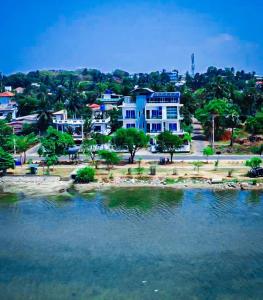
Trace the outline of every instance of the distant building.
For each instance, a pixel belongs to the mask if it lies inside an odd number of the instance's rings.
[[[28,115],[20,117],[19,117],[15,119],[9,123],[7,124],[14,128],[14,133],[20,133],[22,131],[24,124],[36,124],[37,120],[38,114],[30,114],[32,115]]]
[[[110,120],[110,116],[108,115],[108,111],[106,110],[105,105],[92,104],[88,106],[90,108],[92,112],[91,121],[91,132],[98,133],[105,135],[109,135],[111,132]]]
[[[167,73],[169,77],[171,82],[173,83],[177,82],[179,77],[178,72],[177,70],[173,70],[173,71]]]
[[[14,89],[14,92],[18,94],[20,94],[24,93],[25,88],[19,87],[18,87]]]
[[[2,92],[4,93],[0,93],[0,119],[6,119],[8,115],[11,115],[11,118],[14,119],[16,118],[17,108],[17,104],[13,99],[15,95],[13,93],[9,92]]]
[[[4,88],[6,92],[11,92],[12,91],[12,87],[10,86],[5,86],[5,88]]]
[[[83,119],[75,118],[74,119],[68,118],[67,111],[68,110],[59,110],[61,111],[54,112],[53,115],[53,124],[57,130],[59,130],[63,132],[67,132],[71,133],[74,139],[77,140],[83,140],[84,136],[83,131],[84,121]]]
[[[119,95],[114,93],[111,91],[106,91],[105,93],[101,95],[101,97],[97,99],[98,102],[103,104],[107,106],[108,105],[110,106],[108,107],[116,106],[117,108],[117,106],[123,98],[123,95]]]
[[[153,90],[146,88],[137,88],[132,91],[133,96],[125,98],[122,105],[120,106],[122,110],[122,120],[124,128],[135,128],[140,129],[151,136],[151,142],[153,145],[156,141],[156,136],[163,131],[167,130],[177,135],[185,135],[181,127],[181,122],[183,118],[180,113],[180,109],[183,105],[180,102],[180,92],[154,92]]]
[[[39,88],[40,86],[40,84],[38,83],[31,83],[31,86],[34,87]]]

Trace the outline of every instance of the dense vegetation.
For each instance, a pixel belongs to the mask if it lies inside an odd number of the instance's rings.
[[[244,124],[250,133],[263,133],[263,112],[262,108],[263,98],[263,85],[257,85],[255,74],[242,71],[236,71],[232,68],[220,69],[211,66],[203,75],[198,73],[193,77],[186,73],[185,84],[178,86],[171,82],[168,73],[164,70],[160,72],[143,73],[133,74],[120,70],[105,74],[95,69],[82,69],[74,71],[39,71],[14,74],[0,78],[0,90],[4,90],[4,86],[20,87],[25,88],[24,93],[16,95],[19,116],[35,113],[39,114],[38,130],[45,131],[51,123],[50,112],[66,108],[71,116],[90,118],[90,112],[86,104],[94,103],[101,94],[107,90],[120,94],[129,95],[134,86],[149,87],[156,91],[174,91],[178,90],[182,93],[181,101],[184,105],[182,112],[184,116],[184,129],[189,131],[192,116],[195,114],[205,127],[207,135],[209,134],[211,112],[217,114],[215,122],[215,137],[219,138],[226,128],[231,128],[234,136],[234,129]],[[116,124],[119,115],[114,110],[112,118],[114,130],[118,128]],[[24,128],[29,134],[30,128]],[[36,130],[31,127],[31,131]]]

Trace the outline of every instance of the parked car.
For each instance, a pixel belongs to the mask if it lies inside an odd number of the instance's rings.
[[[248,173],[249,177],[263,177],[263,169],[262,167],[259,167],[251,169]]]

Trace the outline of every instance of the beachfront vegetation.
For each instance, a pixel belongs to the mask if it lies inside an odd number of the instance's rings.
[[[86,167],[79,169],[77,172],[75,181],[78,183],[88,183],[94,181],[95,177],[95,172],[94,168],[90,167]]]
[[[50,126],[47,130],[46,135],[39,140],[41,144],[38,150],[38,154],[43,157],[48,168],[48,174],[49,172],[49,168],[52,164],[54,166],[58,160],[59,156],[67,154],[68,148],[74,145],[74,141],[72,136],[70,134],[61,132],[51,127]]]
[[[107,150],[102,150],[98,151],[98,154],[101,159],[104,160],[105,164],[107,165],[107,169],[110,170],[111,167],[115,164],[119,163],[120,159],[116,152],[111,151]]]
[[[13,156],[6,151],[1,147],[0,148],[0,170],[4,176],[6,173],[7,169],[12,168],[10,169],[14,169],[14,161]]]
[[[249,167],[251,167],[251,169],[256,169],[254,168],[260,167],[261,163],[262,163],[262,159],[258,157],[254,157],[248,160],[246,160],[245,165]]]
[[[184,139],[176,135],[169,131],[165,131],[161,133],[160,133],[157,138],[157,144],[161,151],[164,152],[168,152],[170,155],[170,159],[172,163],[173,161],[173,156],[176,151],[183,145],[184,141]],[[188,139],[188,134],[187,137]]]
[[[214,151],[211,146],[208,146],[204,148],[202,152],[203,152],[203,155],[207,157],[207,159],[208,161],[208,157],[214,154]]]

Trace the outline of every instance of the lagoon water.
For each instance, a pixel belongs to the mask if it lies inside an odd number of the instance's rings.
[[[0,195],[0,299],[35,299],[157,299],[263,299],[263,193],[255,191],[232,191],[186,190],[133,188],[129,189],[114,189],[80,195],[74,194],[69,198],[32,198],[19,195]]]

